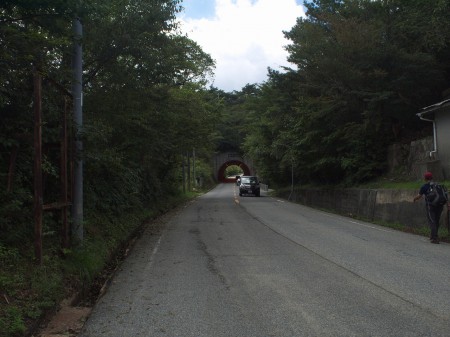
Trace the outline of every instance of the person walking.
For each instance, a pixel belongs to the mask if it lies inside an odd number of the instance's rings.
[[[433,177],[432,173],[428,171],[424,173],[424,177],[425,183],[421,187],[418,194],[414,198],[414,202],[418,201],[425,195],[425,203],[427,220],[431,230],[430,242],[435,244],[439,244],[438,232],[440,219],[443,208],[443,205],[432,205],[429,201],[426,196],[428,193],[431,187],[430,185],[433,183]]]

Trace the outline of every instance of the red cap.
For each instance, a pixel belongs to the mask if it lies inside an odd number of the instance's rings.
[[[428,180],[432,179],[433,177],[432,173],[427,171],[427,172],[424,173],[424,178]]]

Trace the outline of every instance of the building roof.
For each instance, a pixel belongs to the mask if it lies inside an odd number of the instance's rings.
[[[447,106],[450,106],[450,99],[446,99],[446,100],[440,102],[426,107],[422,108],[421,112],[417,113],[416,115],[420,117],[433,113],[442,109]]]

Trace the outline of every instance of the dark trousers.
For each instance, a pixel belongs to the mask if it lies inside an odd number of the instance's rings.
[[[434,206],[428,205],[426,206],[428,223],[429,225],[431,230],[431,234],[430,239],[434,240],[438,238],[438,234],[440,218],[443,208],[443,206]]]

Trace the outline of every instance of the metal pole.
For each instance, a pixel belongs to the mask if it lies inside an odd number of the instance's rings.
[[[193,178],[194,186],[198,187],[197,186],[196,173],[196,159],[195,148],[193,148]]]
[[[291,164],[291,191],[289,196],[288,199],[290,201],[293,194],[294,188],[294,163],[292,159]]]
[[[185,155],[183,152],[182,157],[182,180],[183,190],[183,194],[187,193],[186,192],[186,182],[185,165]]]
[[[187,152],[187,174],[188,188],[188,192],[192,191],[191,190],[191,167],[190,158],[190,154],[191,153]]]
[[[292,160],[291,167],[291,193],[293,193],[294,189],[294,164]]]
[[[450,238],[450,202],[447,202],[447,225],[448,235]]]
[[[72,91],[74,102],[74,116],[75,138],[75,145],[74,182],[72,206],[72,214],[73,218],[72,231],[72,235],[75,244],[81,244],[83,240],[83,167],[82,152],[83,148],[82,139],[83,117],[82,112],[82,30],[82,25],[79,17],[76,17],[73,22],[74,41],[73,68],[73,76]]]

